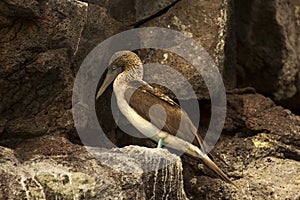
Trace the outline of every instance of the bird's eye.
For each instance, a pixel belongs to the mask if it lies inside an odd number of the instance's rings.
[[[112,68],[112,70],[116,70],[117,68],[118,67],[114,65]]]

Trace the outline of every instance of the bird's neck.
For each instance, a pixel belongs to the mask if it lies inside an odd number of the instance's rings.
[[[134,81],[142,81],[143,75],[143,68],[139,67],[141,68],[133,68],[129,70],[123,72],[117,76],[113,84],[113,89],[117,99],[121,100],[125,99],[124,94],[129,84]]]

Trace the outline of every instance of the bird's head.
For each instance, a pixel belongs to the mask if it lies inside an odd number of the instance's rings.
[[[114,81],[117,76],[123,72],[125,73],[123,74],[133,73],[135,72],[142,73],[142,63],[140,59],[135,53],[128,51],[121,51],[115,53],[110,60],[109,65],[107,68],[104,80],[96,95],[96,99],[98,99],[112,82]]]

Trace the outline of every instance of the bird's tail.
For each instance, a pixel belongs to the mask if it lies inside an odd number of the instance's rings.
[[[221,179],[228,183],[230,183],[234,185],[232,181],[229,178],[215,163],[214,163],[206,154],[201,157],[201,158],[205,165],[215,172]]]

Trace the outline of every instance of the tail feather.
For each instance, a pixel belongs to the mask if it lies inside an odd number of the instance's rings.
[[[234,185],[232,181],[229,178],[215,163],[206,155],[205,155],[201,158],[205,165],[207,166],[212,170],[223,180],[228,183],[230,183]]]

